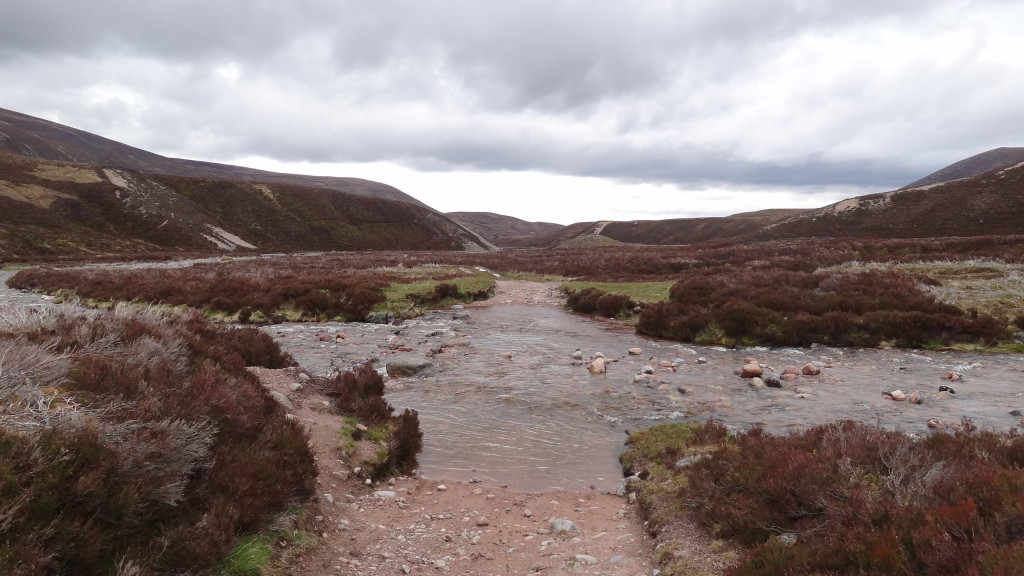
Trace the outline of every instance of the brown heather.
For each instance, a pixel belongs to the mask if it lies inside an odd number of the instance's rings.
[[[1020,574],[1024,556],[1024,437],[976,430],[967,419],[956,434],[937,433],[922,439],[850,421],[823,425],[784,436],[774,436],[759,429],[722,439],[724,428],[712,421],[699,428],[687,440],[664,448],[658,455],[632,464],[640,472],[655,471],[639,486],[642,493],[674,481],[679,487],[673,498],[696,514],[705,527],[718,537],[734,540],[747,547],[747,557],[728,573],[732,576],[766,576],[812,574],[883,576],[927,574],[939,576],[972,574],[994,576]],[[679,456],[696,452],[711,454],[683,469],[674,469]],[[778,537],[786,533],[797,542],[788,546]]]
[[[273,516],[312,496],[316,472],[305,434],[267,393],[245,366],[283,367],[294,364],[266,335],[252,329],[216,327],[194,313],[182,316],[118,310],[86,315],[64,313],[0,319],[0,501],[0,562],[6,575],[113,574],[128,565],[138,574],[194,573],[210,569],[226,554],[238,534],[262,529]]]

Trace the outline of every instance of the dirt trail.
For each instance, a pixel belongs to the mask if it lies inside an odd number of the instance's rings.
[[[624,498],[600,493],[595,489],[583,493],[558,490],[535,494],[514,491],[502,486],[486,486],[478,482],[401,477],[370,486],[343,461],[338,430],[342,428],[342,418],[327,411],[325,398],[311,386],[295,389],[301,381],[300,370],[254,369],[268,388],[286,394],[296,407],[288,411],[309,430],[319,469],[316,527],[320,539],[314,547],[294,555],[288,573],[297,575],[342,574],[466,574],[470,575],[555,574],[651,575],[654,567],[651,561],[654,543],[644,530],[637,509]],[[495,297],[478,306],[518,305],[557,306],[562,302],[554,284],[499,280]],[[551,520],[559,518],[571,520],[580,530],[562,534],[552,534]]]

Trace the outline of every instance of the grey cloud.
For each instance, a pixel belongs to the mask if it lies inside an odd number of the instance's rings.
[[[1022,65],[1007,68],[1004,47],[986,45],[1016,33],[991,29],[1014,4],[994,1],[726,2],[709,0],[645,3],[524,0],[499,4],[475,0],[359,1],[181,0],[170,4],[117,0],[74,3],[40,0],[9,6],[0,22],[0,106],[45,116],[161,153],[226,160],[246,156],[326,162],[392,161],[425,170],[524,170],[694,186],[723,182],[738,186],[900,186],[947,163],[994,146],[1017,145],[1024,114],[1015,102],[1024,89]],[[950,60],[930,54],[930,35],[961,26],[968,44]],[[899,38],[921,60],[908,64],[870,51],[879,38]],[[237,79],[221,73],[229,65],[237,66]],[[816,59],[815,50],[835,51]]]

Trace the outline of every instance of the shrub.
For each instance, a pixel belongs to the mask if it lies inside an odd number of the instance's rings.
[[[979,431],[966,419],[959,434],[937,433],[922,439],[850,421],[827,424],[779,437],[755,428],[725,442],[721,425],[711,422],[679,438],[678,444],[660,446],[661,455],[645,454],[643,462],[659,474],[640,485],[642,501],[647,490],[656,492],[669,482],[665,475],[685,475],[685,481],[670,481],[679,488],[675,498],[687,504],[703,525],[719,537],[732,539],[749,547],[746,559],[728,573],[737,576],[816,573],[837,575],[886,574],[1012,574],[1019,571],[1024,533],[1024,507],[1019,496],[1024,487],[1021,436]],[[679,471],[654,462],[670,462],[684,451],[696,449],[712,455]],[[776,536],[781,533],[797,534],[798,543],[785,547]]]
[[[591,314],[595,313],[598,309],[598,300],[608,293],[595,287],[587,287],[569,294],[566,304],[570,309],[578,313]]]
[[[394,409],[387,402],[384,398],[385,389],[383,379],[369,361],[355,370],[338,373],[323,385],[324,393],[333,399],[333,406],[341,413],[353,416],[371,424],[383,423],[388,420]]]
[[[418,412],[407,409],[395,418],[391,416],[394,409],[384,398],[385,386],[381,376],[368,361],[354,371],[340,373],[319,385],[325,394],[333,398],[333,407],[341,413],[362,420],[368,424],[379,427],[388,434],[383,455],[374,465],[371,476],[381,477],[411,470],[417,465],[416,455],[422,450],[422,433],[419,427]],[[362,433],[357,430],[352,434],[353,440],[360,440]]]
[[[273,515],[312,495],[316,472],[306,433],[286,416],[246,367],[249,361],[278,365],[291,362],[270,340],[251,329],[218,328],[195,313],[183,317],[117,309],[93,315],[58,314],[21,323],[4,321],[0,347],[13,353],[0,355],[0,375],[33,375],[27,386],[23,377],[0,381],[7,409],[0,417],[0,558],[16,574],[108,574],[129,568],[137,573],[204,572],[220,562],[238,533],[260,530]]]
[[[599,297],[596,302],[596,310],[599,315],[610,318],[616,317],[624,311],[632,309],[636,304],[626,295],[614,293],[606,293]]]
[[[991,316],[967,312],[939,302],[920,289],[916,281],[908,275],[889,271],[872,271],[853,273],[831,271],[813,272],[779,270],[761,271],[724,267],[696,272],[677,282],[670,290],[671,305],[650,306],[641,316],[637,331],[648,335],[692,341],[707,327],[714,327],[728,343],[775,345],[807,345],[818,343],[845,346],[875,346],[887,341],[905,347],[964,342],[995,343],[1006,337],[1006,328]]]

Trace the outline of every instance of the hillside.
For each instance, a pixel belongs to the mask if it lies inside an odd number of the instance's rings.
[[[142,173],[134,170],[43,160],[0,151],[0,259],[32,259],[46,257],[171,252],[204,252],[227,251],[280,252],[332,250],[398,249],[477,250],[488,249],[487,243],[440,214],[413,204],[385,198],[370,198],[327,189],[284,184]]]
[[[948,182],[852,198],[820,209],[808,211],[768,227],[762,234],[768,238],[793,238],[814,236],[900,238],[1001,235],[1024,233],[1024,223],[1018,215],[1024,210],[1024,162],[1005,168],[995,169],[970,177],[955,179]]]
[[[772,209],[720,217],[714,217],[649,221],[610,222],[604,227],[601,234],[624,243],[643,244],[694,244],[716,240],[752,237],[768,226],[803,212],[799,209]]]
[[[538,237],[555,232],[562,229],[564,225],[542,222],[530,222],[516,218],[488,212],[453,212],[444,214],[449,218],[467,228],[474,231],[495,245],[501,247],[526,247],[535,245]]]
[[[0,109],[0,147],[20,155],[42,159],[130,169],[145,173],[207,178],[242,180],[336,190],[354,195],[397,200],[426,207],[423,203],[392,186],[363,179],[285,174],[209,162],[169,158],[67,126],[8,110]]]
[[[912,183],[900,189],[902,190],[917,188],[948,182],[959,179],[968,178],[994,170],[998,170],[1022,163],[1024,163],[1024,147],[1017,147],[1013,148],[1001,147],[981,153],[954,163]]]
[[[1024,209],[1024,148],[1000,148],[958,162],[904,188],[888,192],[851,198],[819,209],[766,210],[716,218],[701,218],[648,221],[586,223],[575,224],[538,238],[537,245],[552,247],[617,243],[659,245],[692,244],[713,241],[737,242],[814,237],[887,238],[914,238],[1024,234],[1024,225],[1018,216]]]

